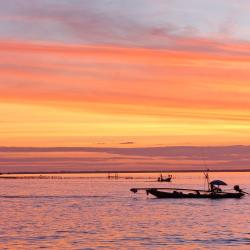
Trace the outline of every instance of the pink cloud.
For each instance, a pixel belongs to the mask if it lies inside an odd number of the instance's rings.
[[[154,147],[132,148],[111,148],[106,147],[102,148],[94,147],[63,147],[41,148],[35,147],[31,148],[17,147],[0,147],[0,153],[1,157],[0,164],[0,168],[2,172],[17,172],[62,171],[125,171],[135,171],[150,170],[154,171],[183,170],[204,170],[204,159],[206,162],[206,166],[212,170],[244,170],[250,169],[250,146],[222,146],[206,147],[178,146],[172,147]],[[93,157],[85,156],[84,153],[91,153]],[[77,156],[72,157],[72,153],[77,153]]]

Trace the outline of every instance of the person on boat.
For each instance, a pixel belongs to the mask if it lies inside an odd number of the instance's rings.
[[[159,182],[163,180],[163,177],[161,172],[159,179],[158,177],[158,180]]]
[[[234,190],[240,193],[244,192],[241,190],[243,189],[240,189],[239,185],[235,185],[234,188]]]
[[[210,189],[212,193],[216,193],[221,192],[223,191],[218,187],[214,186],[216,185],[210,184]]]

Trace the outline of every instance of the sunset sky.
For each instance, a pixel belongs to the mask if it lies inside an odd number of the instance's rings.
[[[157,0],[87,0],[10,0],[1,2],[0,20],[0,147],[85,147],[104,148],[106,154],[105,148],[126,148],[196,146],[204,147],[213,146],[249,145],[250,129],[250,3],[244,0]],[[1,148],[0,155],[5,159],[0,166],[16,166]],[[250,155],[245,167],[250,167]],[[96,164],[89,158],[88,164]],[[28,166],[27,162],[19,167]]]

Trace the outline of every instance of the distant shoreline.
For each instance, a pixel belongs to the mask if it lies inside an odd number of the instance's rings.
[[[8,175],[35,174],[101,174],[116,173],[120,174],[133,173],[170,173],[168,172],[175,173],[201,173],[207,170],[144,170],[138,171],[140,170],[130,171],[106,170],[102,170],[104,171],[57,171],[35,172],[4,172],[0,173],[0,175]],[[226,170],[220,169],[218,170],[209,170],[209,172],[250,172],[250,169],[238,169]]]

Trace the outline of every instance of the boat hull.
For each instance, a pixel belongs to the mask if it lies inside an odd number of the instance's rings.
[[[148,189],[146,190],[147,194],[150,194],[158,198],[172,198],[176,199],[183,198],[192,198],[201,199],[206,198],[215,199],[234,198],[240,198],[245,194],[243,193],[227,193],[223,192],[219,193],[202,193],[204,194],[198,193],[189,193],[175,192],[177,191],[171,192],[163,192],[156,189]]]
[[[171,178],[170,177],[168,178],[158,178],[158,182],[171,182]]]

